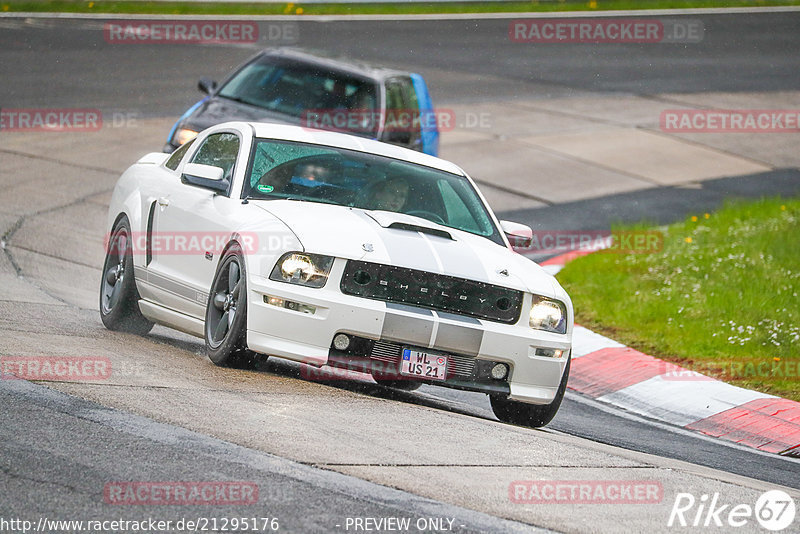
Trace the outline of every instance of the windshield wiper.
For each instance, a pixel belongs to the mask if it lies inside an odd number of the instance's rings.
[[[332,200],[319,198],[295,197],[285,197],[284,200],[290,200],[304,202],[322,203],[341,206],[342,204]]]
[[[251,106],[258,107],[263,107],[248,101],[240,97],[236,96],[228,96],[217,93],[219,94],[217,96],[223,97],[222,98],[241,103]]]

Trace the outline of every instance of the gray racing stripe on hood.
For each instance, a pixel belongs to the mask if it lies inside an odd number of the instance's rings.
[[[481,280],[489,280],[482,262],[476,253],[466,241],[455,240],[419,233],[422,239],[428,242],[432,253],[436,255],[436,263],[441,266],[443,274],[465,278]]]
[[[373,214],[362,212],[361,216],[380,227],[378,233],[386,254],[390,259],[392,265],[399,265],[419,270],[469,279],[485,281],[490,280],[483,262],[468,239],[442,237],[418,231],[389,227],[389,219],[382,222]],[[407,217],[403,213],[397,216]]]
[[[436,273],[441,273],[438,263],[433,255],[427,242],[416,232],[405,230],[389,228],[383,228],[379,233],[383,245],[392,265],[406,266],[413,269]]]

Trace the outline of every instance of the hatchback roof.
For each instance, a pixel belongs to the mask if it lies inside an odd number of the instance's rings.
[[[314,51],[313,53],[307,51],[290,48],[274,48],[262,50],[259,57],[267,57],[284,58],[347,73],[378,81],[397,76],[408,76],[410,72],[375,66],[362,62],[330,55],[323,52]]]

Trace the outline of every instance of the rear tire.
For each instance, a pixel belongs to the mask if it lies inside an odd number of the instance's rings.
[[[247,298],[246,275],[244,259],[240,246],[234,243],[225,253],[219,263],[211,288],[206,308],[204,334],[207,353],[212,362],[219,366],[249,369],[254,368],[263,357],[247,348],[246,341],[246,324]]]
[[[122,217],[116,224],[110,235],[105,258],[100,286],[99,308],[102,322],[108,330],[125,332],[141,335],[147,334],[155,325],[142,315],[138,305],[140,297],[135,283],[131,231],[127,217]]]
[[[552,402],[548,404],[538,405],[510,400],[506,397],[490,396],[490,402],[495,416],[502,422],[535,428],[543,427],[549,423],[555,416],[563,399],[570,369],[571,361],[571,356],[568,361],[556,394]]]

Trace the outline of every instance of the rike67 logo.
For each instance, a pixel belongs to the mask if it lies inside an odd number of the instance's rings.
[[[692,493],[677,493],[667,524],[668,527],[720,527],[727,529],[750,525],[754,518],[762,528],[775,532],[781,531],[793,525],[796,513],[795,503],[791,496],[781,490],[771,490],[762,494],[753,506],[744,503],[734,504],[721,502],[719,493],[715,493],[711,496],[704,494],[698,500]]]

